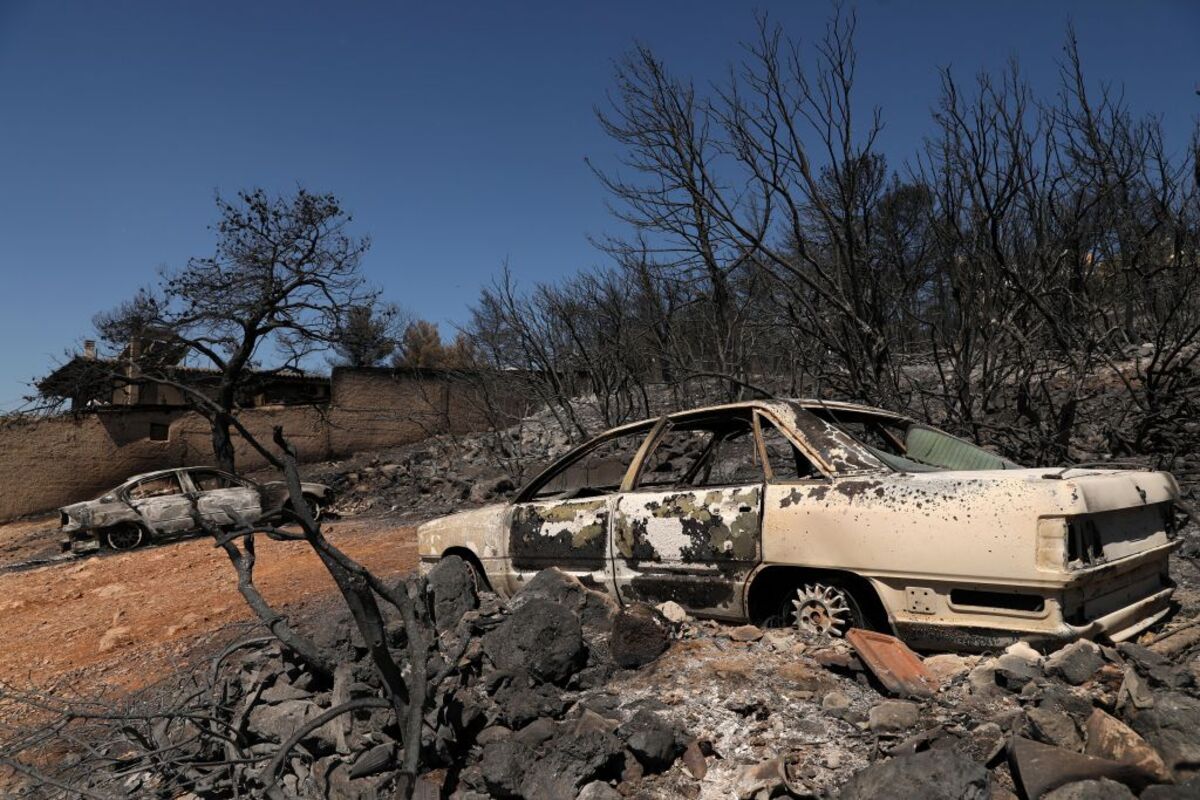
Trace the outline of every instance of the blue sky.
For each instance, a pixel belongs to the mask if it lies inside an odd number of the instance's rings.
[[[45,372],[88,333],[92,314],[116,304],[152,278],[155,268],[210,253],[214,192],[258,185],[277,191],[304,185],[338,194],[374,243],[364,269],[391,299],[451,331],[506,258],[522,283],[551,279],[602,261],[586,237],[614,230],[603,194],[583,158],[609,165],[615,154],[593,119],[611,84],[612,64],[637,39],[655,48],[676,71],[704,82],[717,79],[754,31],[754,9],[762,9],[804,41],[819,36],[831,6],[823,2],[384,3],[238,2],[0,2],[0,409],[16,406],[30,378]],[[1052,91],[1066,22],[1074,20],[1090,78],[1122,85],[1133,109],[1162,115],[1174,147],[1181,148],[1200,109],[1200,5],[1193,2],[897,2],[866,0],[859,2],[860,100],[882,106],[886,126],[881,144],[897,166],[929,131],[939,66],[950,65],[964,78],[1017,56],[1039,94]]]

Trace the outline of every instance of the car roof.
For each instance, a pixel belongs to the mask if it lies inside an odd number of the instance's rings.
[[[898,419],[908,419],[904,415],[878,408],[844,401],[832,401],[815,398],[783,398],[779,399],[758,399],[700,407],[678,411],[666,415],[669,419],[705,413],[754,408],[778,412],[798,406],[806,410],[826,410],[873,414]]]
[[[159,477],[180,472],[188,472],[200,470],[210,470],[219,472],[223,471],[215,467],[202,465],[196,466],[177,467],[158,470],[137,474],[129,477],[119,485],[123,486],[146,479]]]

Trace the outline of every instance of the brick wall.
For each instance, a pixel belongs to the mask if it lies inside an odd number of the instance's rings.
[[[133,474],[170,467],[213,463],[208,421],[187,411],[131,406],[45,419],[9,419],[0,424],[0,520],[10,519],[97,496]],[[250,409],[241,414],[240,419],[261,442],[270,444],[273,426],[281,424],[305,461],[314,461],[345,456],[357,452],[419,441],[433,433],[477,430],[484,424],[466,395],[471,391],[463,384],[431,371],[339,368],[333,372],[331,401],[328,407],[280,406]],[[265,465],[265,460],[235,434],[239,469],[250,471]]]

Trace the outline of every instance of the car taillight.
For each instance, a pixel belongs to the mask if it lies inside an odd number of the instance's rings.
[[[1059,517],[1050,517],[1038,519],[1037,553],[1036,562],[1039,568],[1060,572],[1068,567],[1067,546],[1069,535],[1069,526],[1066,519]]]

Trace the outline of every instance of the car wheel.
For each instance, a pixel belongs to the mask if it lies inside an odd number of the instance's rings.
[[[110,529],[105,534],[105,541],[111,549],[116,551],[133,549],[141,545],[144,539],[144,532],[141,527],[133,524],[127,524]]]
[[[792,600],[793,610],[793,622],[804,633],[843,636],[852,627],[867,627],[866,618],[861,606],[850,591],[836,584],[811,583],[798,589],[796,599]]]
[[[318,500],[314,497],[310,495],[304,495],[303,500],[308,510],[311,519],[315,522],[320,521],[323,510]],[[289,504],[287,511],[288,515],[295,521],[299,522],[299,515],[293,506]]]

